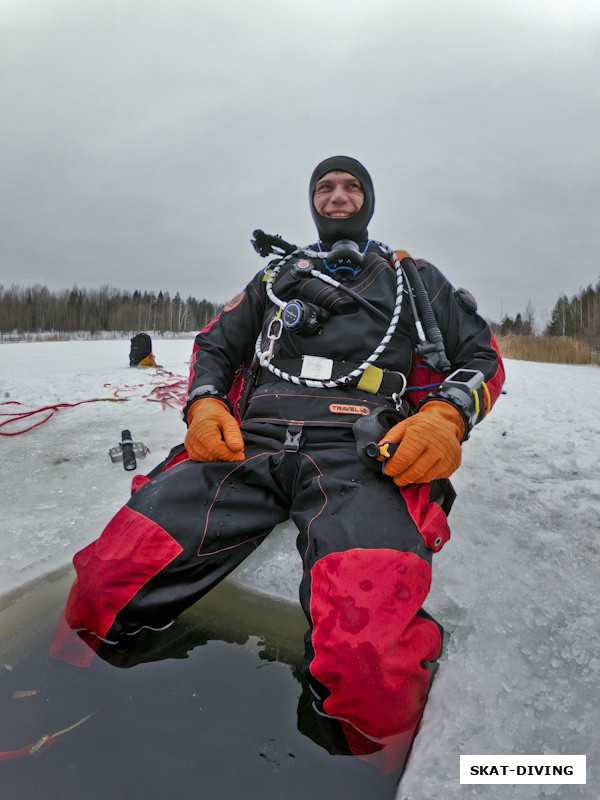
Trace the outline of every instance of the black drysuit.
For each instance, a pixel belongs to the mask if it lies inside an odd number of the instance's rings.
[[[160,627],[198,599],[252,552],[276,524],[291,517],[299,529],[297,544],[304,568],[299,597],[310,626],[306,638],[306,664],[311,676],[326,690],[325,711],[340,721],[353,751],[364,750],[363,737],[377,741],[411,739],[431,681],[427,664],[438,657],[442,642],[438,625],[421,609],[430,587],[432,555],[450,538],[446,518],[451,490],[447,480],[398,488],[390,478],[368,468],[358,459],[353,423],[380,408],[395,408],[389,396],[351,386],[324,388],[290,382],[262,367],[254,373],[241,416],[246,458],[242,461],[201,463],[188,460],[175,462],[139,488],[111,521],[99,539],[74,556],[77,575],[65,612],[71,628],[86,628],[109,641],[143,626]],[[325,309],[321,333],[297,333],[276,325],[282,336],[274,341],[271,363],[287,374],[299,375],[303,355],[332,360],[332,375],[346,374],[373,354],[389,324],[351,297],[311,276],[294,276],[295,259],[282,268],[271,288],[281,301],[299,298]],[[197,336],[189,403],[206,394],[228,395],[237,368],[254,357],[256,340],[262,332],[259,352],[269,349],[268,326],[279,310],[267,294],[268,267],[228,304],[214,325]],[[480,370],[486,382],[480,392],[480,419],[489,411],[503,384],[503,366],[487,323],[458,302],[452,285],[428,262],[417,262],[453,367]],[[395,303],[398,276],[385,249],[371,241],[362,269],[350,287],[390,319]],[[417,336],[405,285],[398,326],[374,366],[410,375]]]

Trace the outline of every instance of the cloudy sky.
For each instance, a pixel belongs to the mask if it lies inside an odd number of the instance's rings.
[[[342,153],[361,159],[373,177],[377,200],[370,235],[435,263],[453,283],[472,290],[485,317],[513,316],[531,301],[542,323],[561,293],[570,296],[600,278],[600,2],[591,0],[315,0],[0,0],[0,285],[47,285],[50,289],[111,287],[171,292],[225,302],[264,265],[248,243],[257,226],[304,245],[316,238],[308,209],[307,186],[313,167],[326,156]]]

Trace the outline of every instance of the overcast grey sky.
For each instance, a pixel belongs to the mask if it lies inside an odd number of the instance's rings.
[[[453,283],[472,290],[485,317],[498,320],[503,312],[513,316],[531,301],[542,323],[560,294],[571,295],[599,279],[600,205],[600,2],[585,0],[294,0],[0,0],[1,285],[47,285],[50,289],[111,287],[169,292],[226,302],[264,265],[248,243],[257,226],[303,245],[316,239],[308,208],[307,185],[312,168],[325,157],[343,152],[361,160],[373,176],[377,200],[370,235],[435,263]]]

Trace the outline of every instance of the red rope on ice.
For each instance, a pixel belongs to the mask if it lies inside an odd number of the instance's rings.
[[[187,399],[190,378],[179,376],[162,368],[157,368],[155,375],[164,380],[158,381],[154,380],[150,384],[144,383],[133,385],[126,384],[114,390],[114,395],[119,399],[133,399],[140,389],[146,389],[149,385],[154,387],[148,393],[139,395],[138,398],[162,404],[163,409],[170,408],[181,410]],[[109,388],[112,384],[105,384],[105,388]]]
[[[103,398],[95,398],[69,403],[65,402],[47,405],[36,409],[32,409],[24,411],[0,412],[0,416],[7,416],[8,418],[0,423],[0,428],[30,418],[48,411],[45,417],[33,423],[27,427],[12,431],[4,431],[0,430],[0,435],[5,436],[15,436],[29,431],[47,422],[60,408],[69,407],[74,407],[82,404],[105,401],[119,402],[127,398],[107,397]],[[0,405],[9,405],[9,404],[22,406],[23,404],[18,401],[3,401]]]
[[[99,397],[70,403],[64,402],[46,405],[36,409],[5,411],[0,411],[0,417],[9,417],[0,423],[0,429],[13,424],[44,414],[44,416],[31,424],[16,430],[0,430],[0,436],[15,436],[28,432],[50,420],[61,408],[75,407],[82,404],[107,401],[118,402],[124,402],[135,398],[131,395],[141,388],[146,388],[147,384],[142,383],[135,386],[125,386],[115,389],[112,397]],[[188,378],[179,376],[159,367],[155,374],[162,379],[160,382],[152,381],[153,387],[149,393],[142,395],[141,399],[160,403],[163,409],[170,408],[181,410],[187,399],[188,385]],[[1,401],[0,405],[11,405],[24,406],[19,401]],[[109,388],[111,384],[105,384],[105,388]],[[121,396],[127,393],[131,396]]]
[[[161,403],[163,409],[170,407],[180,410],[187,400],[189,381],[188,377],[181,377],[161,368],[157,370],[157,375],[171,380],[162,383],[155,386],[145,398],[152,402],[157,402]]]

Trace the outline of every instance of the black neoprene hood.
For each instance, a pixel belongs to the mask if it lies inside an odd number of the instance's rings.
[[[334,156],[326,159],[317,165],[311,177],[309,187],[309,197],[311,213],[321,240],[330,243],[345,238],[351,239],[357,242],[362,242],[368,239],[367,227],[373,214],[375,201],[373,185],[370,175],[363,165],[355,159],[347,156]],[[352,217],[344,218],[331,218],[323,216],[317,212],[313,200],[316,183],[327,173],[334,170],[348,172],[359,180],[363,189],[364,199],[361,209]]]

